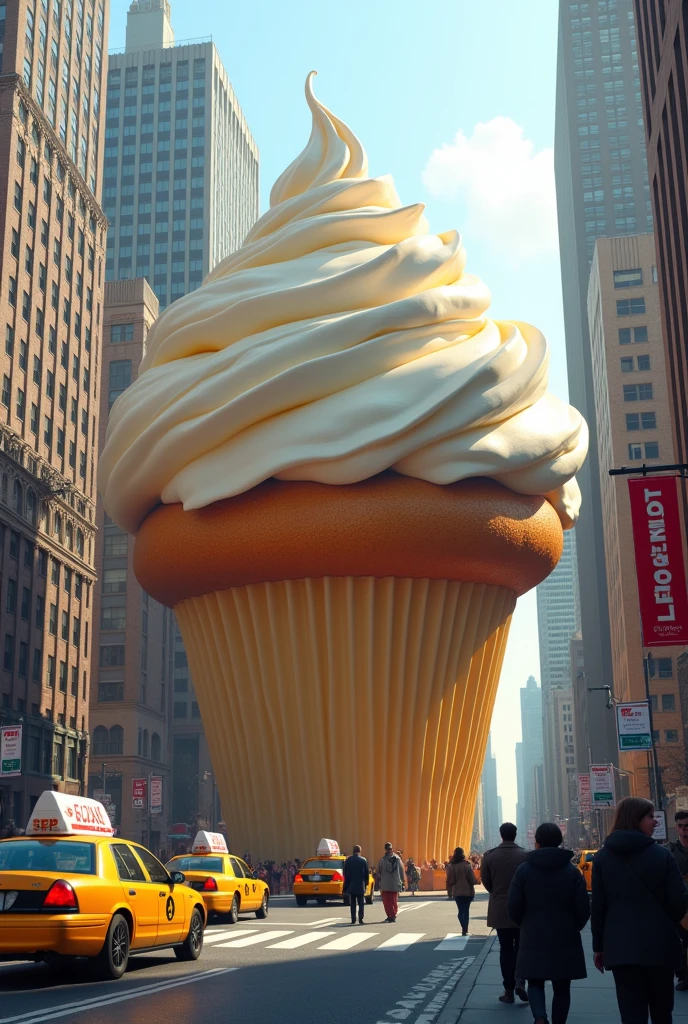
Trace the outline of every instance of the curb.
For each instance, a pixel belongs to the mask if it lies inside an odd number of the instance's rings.
[[[495,935],[487,936],[483,948],[467,972],[460,980],[438,1019],[436,1024],[458,1024],[464,1008],[487,958],[496,940]]]

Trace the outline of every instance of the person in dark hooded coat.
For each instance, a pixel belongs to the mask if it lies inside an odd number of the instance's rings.
[[[682,875],[672,853],[656,843],[652,836],[657,823],[652,802],[643,798],[626,796],[618,805],[610,834],[594,857],[592,876],[592,933],[595,966],[601,971],[611,970],[614,975],[618,1004],[623,1024],[643,1024],[650,1017],[654,1024],[667,1024],[671,1021],[674,1000],[673,975],[682,966],[682,946],[677,926],[686,912],[688,900]]]
[[[572,851],[561,848],[563,838],[560,828],[554,823],[542,823],[535,833],[536,849],[528,853],[525,862],[517,869],[510,887],[507,901],[508,915],[521,930],[516,976],[528,979],[528,996],[535,1024],[547,1024],[545,981],[550,980],[553,986],[552,1024],[565,1024],[570,1006],[570,982],[587,976],[580,932],[590,917],[589,901],[583,876],[572,864]]]

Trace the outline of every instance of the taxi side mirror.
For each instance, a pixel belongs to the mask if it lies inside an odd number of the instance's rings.
[[[181,884],[185,882],[186,878],[185,874],[180,871],[173,871],[171,874],[171,880],[173,884]]]

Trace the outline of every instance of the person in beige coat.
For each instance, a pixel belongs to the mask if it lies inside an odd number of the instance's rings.
[[[462,847],[457,847],[446,869],[447,895],[454,898],[457,906],[459,920],[462,930],[462,935],[468,935],[470,905],[475,895],[475,880],[472,866],[466,858]]]
[[[527,855],[525,850],[515,843],[517,828],[511,822],[505,822],[500,827],[501,844],[485,853],[481,865],[481,880],[489,895],[487,924],[496,930],[500,945],[500,964],[505,992],[498,999],[506,1003],[514,1003],[514,993],[525,1002],[528,998],[524,982],[515,978],[515,970],[519,947],[520,930],[509,917],[507,909],[507,897],[514,874]]]

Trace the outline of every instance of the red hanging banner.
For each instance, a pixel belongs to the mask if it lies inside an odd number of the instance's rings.
[[[641,622],[644,647],[652,647],[688,644],[688,595],[683,554],[676,476],[636,478],[629,480],[629,488]]]

